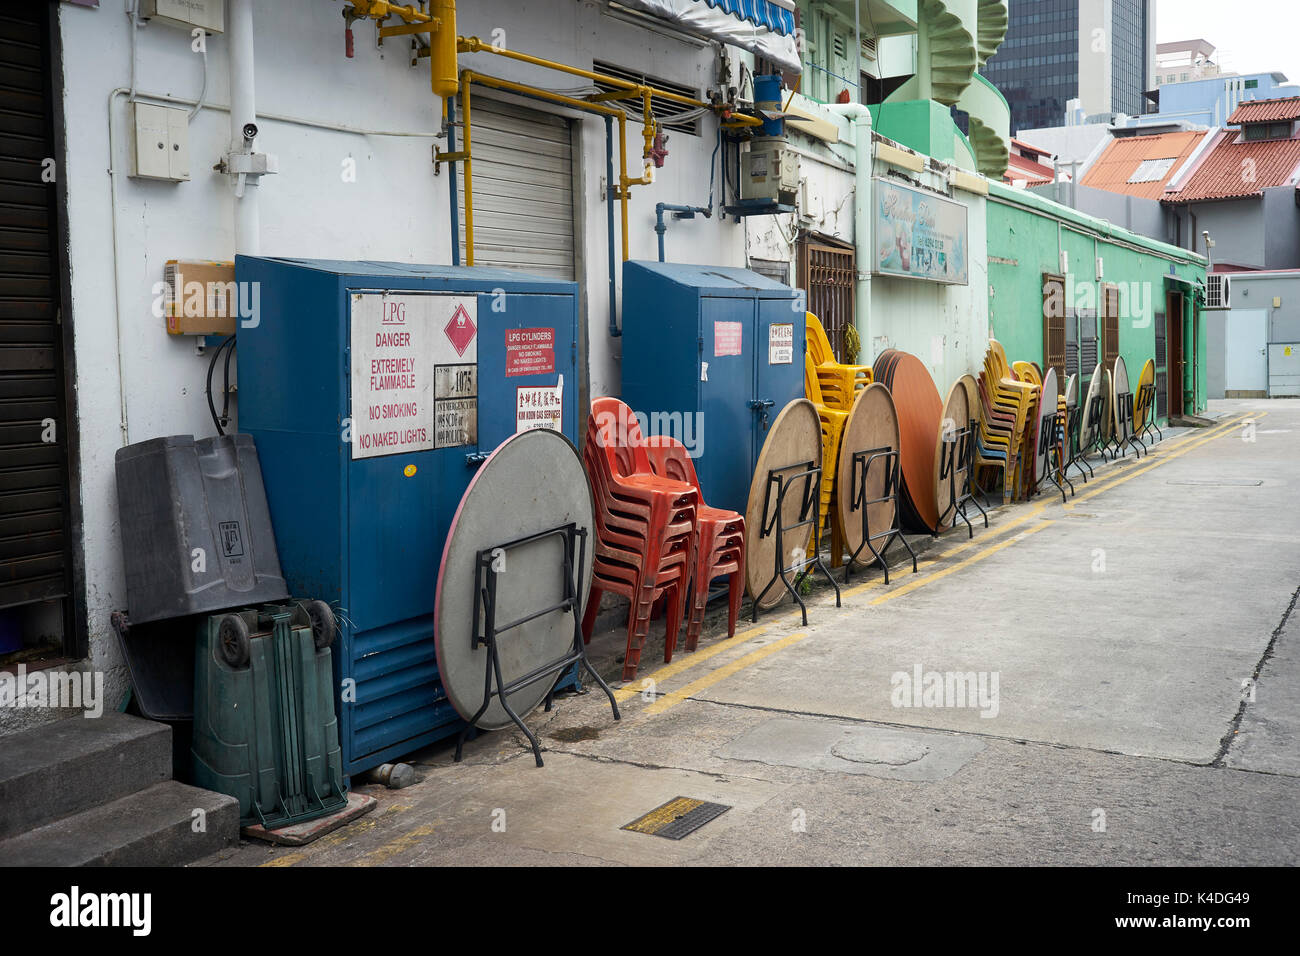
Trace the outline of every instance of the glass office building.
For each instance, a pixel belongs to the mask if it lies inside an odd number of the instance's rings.
[[[1096,55],[1098,44],[1109,44],[1110,64],[1108,87],[1083,100],[1110,105],[1108,111],[1134,115],[1142,113],[1149,66],[1151,0],[1010,0],[1007,39],[981,72],[1004,94],[1011,109],[1011,130],[1060,126],[1064,121],[1067,101],[1080,96],[1080,57]],[[1097,34],[1091,29],[1081,30],[1081,23],[1105,23],[1109,14],[1110,29]]]

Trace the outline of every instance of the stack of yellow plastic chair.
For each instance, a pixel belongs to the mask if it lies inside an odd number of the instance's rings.
[[[805,397],[813,403],[817,410],[821,426],[823,454],[819,506],[819,528],[824,528],[833,498],[834,486],[841,440],[849,412],[830,407],[826,404],[811,353],[805,353]],[[832,527],[832,553],[838,555],[839,528]]]
[[[1023,382],[1029,382],[1038,388],[1038,394],[1027,412],[1026,431],[1022,439],[1022,446],[1024,450],[1019,459],[1013,485],[1018,489],[1018,497],[1029,497],[1036,487],[1032,467],[1027,473],[1024,468],[1024,464],[1033,462],[1038,451],[1037,446],[1040,437],[1036,430],[1039,416],[1039,402],[1041,398],[1042,376],[1038,368],[1034,363],[1022,360],[1012,363],[1012,369],[1017,379]]]
[[[1011,498],[1017,486],[1023,444],[1031,412],[1036,406],[1041,389],[1033,383],[1019,380],[1007,362],[1004,350],[996,340],[991,340],[979,378],[980,394],[980,428],[976,449],[976,466],[992,465],[1003,469],[1003,503]]]
[[[844,364],[836,361],[830,342],[820,321],[812,312],[806,312],[806,333],[808,349],[823,398],[829,407],[846,411],[850,409],[857,391],[872,383],[872,367]]]

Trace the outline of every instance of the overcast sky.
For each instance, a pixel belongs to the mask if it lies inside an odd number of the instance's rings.
[[[1157,43],[1203,38],[1217,47],[1217,61],[1225,72],[1249,73],[1279,71],[1286,74],[1291,82],[1300,84],[1300,0],[1157,0]]]

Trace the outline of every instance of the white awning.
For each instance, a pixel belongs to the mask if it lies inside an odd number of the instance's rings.
[[[742,48],[774,62],[784,71],[800,73],[802,66],[795,38],[794,0],[616,0],[619,4],[651,14],[698,35]]]

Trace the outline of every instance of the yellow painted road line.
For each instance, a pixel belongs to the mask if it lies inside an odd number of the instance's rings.
[[[806,639],[808,635],[802,632],[789,635],[773,643],[759,648],[734,661],[720,667],[677,690],[663,696],[645,709],[644,714],[651,716],[662,713],[676,704],[705,689],[760,661],[769,656]]]
[[[883,573],[879,577],[841,591],[841,597],[850,597],[868,590],[874,589],[883,585]],[[905,563],[900,563],[897,568],[890,570],[896,579],[908,574],[905,567]],[[927,560],[918,559],[918,573],[925,568],[931,567],[937,563],[935,559]],[[890,587],[900,586],[896,580]]]
[[[738,633],[734,636],[709,647],[685,654],[675,661],[615,691],[615,699],[621,703],[637,696],[673,676],[697,665],[723,652],[748,641],[768,631],[767,626],[757,626]],[[654,682],[648,687],[644,682]]]
[[[985,548],[971,556],[942,569],[913,580],[874,599],[869,603],[874,606],[885,603],[980,561],[1051,525],[1052,520],[1043,520],[1037,525],[1025,529],[1013,536]]]
[[[385,864],[395,856],[410,849],[424,838],[433,834],[437,828],[435,824],[426,824],[414,828],[398,836],[371,852],[352,861],[348,865],[365,867]]]
[[[939,554],[939,558],[948,558],[968,549],[986,542],[990,537],[997,536],[1009,529],[1017,526],[1042,513],[1046,507],[1046,503],[1039,503],[1023,514],[1010,520],[992,526],[979,538],[969,538],[964,542]]]
[[[1101,486],[1080,494],[1063,506],[1068,509],[1079,503],[1160,466],[1212,441],[1232,433],[1236,425],[1253,416],[1242,416],[1215,428],[1195,441],[1186,444],[1167,454],[1161,456],[1152,462],[1133,469]],[[1252,417],[1261,418],[1268,414],[1266,411]]]

